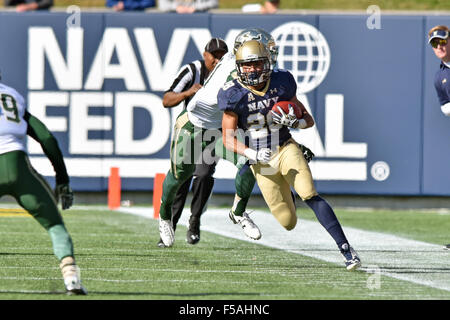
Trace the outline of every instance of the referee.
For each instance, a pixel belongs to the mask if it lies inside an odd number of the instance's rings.
[[[173,107],[184,101],[184,109],[185,109],[193,95],[201,88],[205,80],[224,54],[228,52],[228,48],[224,40],[217,38],[212,38],[207,44],[203,53],[203,60],[196,60],[183,66],[177,75],[170,88],[164,92],[163,101],[163,107],[168,108]],[[192,181],[192,187],[193,197],[191,205],[191,216],[189,220],[189,227],[186,237],[186,241],[190,244],[195,244],[199,242],[200,238],[200,216],[204,211],[208,200],[213,189],[214,181],[213,175],[215,171],[216,162],[212,164],[197,164],[193,176],[190,178],[179,188],[172,206],[172,218],[173,228],[175,232],[177,223],[182,213],[190,186]],[[157,245],[160,247],[165,247],[161,239],[160,239]]]

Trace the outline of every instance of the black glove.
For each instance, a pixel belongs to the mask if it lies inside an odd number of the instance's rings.
[[[59,201],[59,197],[61,200],[61,205],[63,210],[65,210],[71,207],[73,203],[73,201],[74,195],[72,190],[68,184],[60,184],[56,186],[55,190],[55,194],[57,201],[58,203]]]
[[[303,154],[305,159],[307,162],[308,163],[313,159],[315,155],[310,149],[305,146],[301,144],[299,144],[299,146]]]

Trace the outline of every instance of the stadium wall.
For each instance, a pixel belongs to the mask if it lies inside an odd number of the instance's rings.
[[[279,67],[290,70],[297,77],[299,98],[313,114],[317,125],[314,129],[294,132],[295,139],[311,148],[317,157],[310,163],[318,191],[325,194],[343,195],[402,196],[450,196],[450,147],[448,141],[450,134],[450,121],[441,112],[433,85],[434,75],[440,64],[427,44],[426,34],[431,27],[438,24],[450,25],[450,16],[422,15],[388,15],[375,18],[368,15],[316,14],[251,15],[208,13],[181,16],[174,13],[86,13],[38,12],[26,13],[0,12],[0,68],[4,82],[16,88],[27,99],[30,111],[44,121],[57,137],[64,154],[74,190],[78,192],[104,193],[107,189],[110,167],[119,167],[124,192],[152,192],[154,174],[168,171],[171,129],[180,107],[170,110],[162,108],[161,98],[182,65],[200,57],[206,43],[212,35],[224,38],[231,49],[236,34],[246,27],[257,26],[271,32],[280,47]],[[217,169],[214,193],[234,193],[234,167],[222,160]],[[37,144],[30,140],[28,146],[32,164],[53,184],[53,169]]]

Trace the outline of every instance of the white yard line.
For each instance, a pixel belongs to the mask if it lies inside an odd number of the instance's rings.
[[[450,251],[443,250],[442,246],[403,238],[388,234],[344,227],[347,238],[359,254],[363,264],[361,270],[415,283],[438,289],[450,291]],[[247,238],[240,227],[229,220],[227,209],[209,209],[202,216],[201,230],[274,248],[280,249],[344,266],[342,258],[333,239],[318,222],[313,221],[299,220],[296,227],[290,231],[283,229],[271,214],[261,211],[255,211],[250,215],[261,230],[262,238],[257,241]],[[121,207],[118,211],[137,215],[153,219],[153,208]],[[190,214],[189,209],[185,209],[179,222],[183,225],[187,225]]]

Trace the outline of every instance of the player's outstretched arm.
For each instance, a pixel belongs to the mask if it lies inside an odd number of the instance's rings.
[[[163,99],[163,106],[166,108],[174,107],[186,99],[192,96],[203,86],[197,83],[193,85],[187,90],[179,93],[173,91],[169,91],[164,94]]]
[[[24,119],[28,122],[28,127],[27,134],[35,140],[41,145],[44,152],[52,164],[54,168],[56,175],[56,184],[68,183],[69,179],[64,161],[63,156],[56,139],[54,136],[42,122],[27,111],[25,112]]]
[[[26,111],[24,117],[28,124],[27,134],[30,136],[40,144],[44,152],[50,161],[54,169],[56,182],[55,195],[57,199],[61,198],[62,209],[67,209],[73,204],[73,193],[69,185],[69,176],[68,176],[63,156],[56,139],[44,124],[38,119]]]

